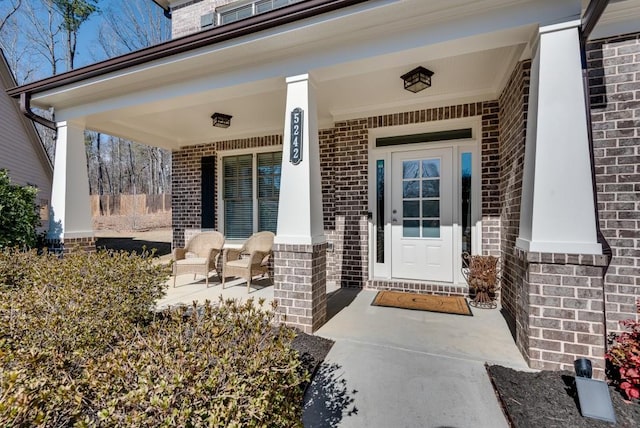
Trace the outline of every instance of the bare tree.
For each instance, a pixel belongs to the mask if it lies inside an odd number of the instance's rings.
[[[53,8],[59,13],[62,18],[62,23],[61,27],[66,36],[66,60],[67,70],[72,70],[74,66],[77,43],[77,34],[82,24],[87,21],[92,14],[98,12],[98,0],[50,0]]]
[[[58,73],[58,65],[63,58],[60,52],[61,18],[53,8],[50,0],[43,0],[40,2],[27,2],[24,9],[23,16],[24,35],[27,43],[26,49],[31,50],[39,57],[41,61],[44,61],[51,67],[49,72],[42,70],[46,75],[54,75]]]
[[[6,20],[4,26],[4,30],[0,32],[0,47],[3,51],[10,68],[14,75],[16,81],[19,85],[31,80],[37,72],[37,68],[36,63],[32,59],[33,52],[23,46],[22,36],[19,29],[20,27],[16,19]]]
[[[22,3],[22,0],[0,0],[0,31],[1,33],[5,25],[10,19],[19,9]]]
[[[106,57],[112,57],[160,43],[170,38],[170,26],[169,22],[157,6],[146,0],[130,0],[108,8],[101,13],[103,21],[99,28],[97,44]],[[104,165],[106,169],[119,176],[118,185],[118,193],[138,193],[157,194],[167,191],[170,180],[170,164],[171,153],[164,150],[121,139],[116,139],[106,143],[117,144],[112,150],[117,152],[117,156],[112,157],[113,163]]]
[[[99,29],[98,44],[107,57],[111,57],[137,50],[160,43],[169,39],[171,30],[169,22],[163,14],[159,12],[159,8],[151,2],[146,0],[130,0],[119,3],[116,9],[112,6],[103,11],[103,21]]]

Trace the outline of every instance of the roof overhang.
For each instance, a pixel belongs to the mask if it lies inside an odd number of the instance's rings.
[[[80,120],[87,128],[153,145],[170,148],[219,140],[282,133],[286,92],[285,76],[310,73],[318,89],[318,110],[321,127],[340,120],[497,98],[515,63],[528,56],[528,45],[538,26],[581,16],[580,0],[442,0],[426,2],[422,0],[309,0],[276,11],[167,42],[162,44],[8,91],[13,97],[29,91],[34,105],[55,109],[56,120]],[[400,76],[420,64],[436,72],[433,87],[415,95],[403,90]],[[234,115],[229,129],[212,128],[209,116],[215,111]]]
[[[163,10],[168,11],[170,10],[170,4],[169,0],[152,0],[152,1],[163,9]]]

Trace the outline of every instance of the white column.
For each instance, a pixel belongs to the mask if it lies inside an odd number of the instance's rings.
[[[595,208],[592,181],[584,87],[583,82],[578,28],[581,24],[578,20],[540,28],[532,63],[521,210],[519,236],[515,246],[528,251],[537,252],[591,254],[602,254],[601,245],[597,242]]]
[[[84,137],[84,126],[69,122],[58,122],[54,169],[49,228],[47,239],[79,238],[93,237],[93,233],[87,165]]]
[[[319,145],[318,138],[317,111],[314,85],[308,74],[304,74],[287,78],[287,95],[283,142],[283,156],[278,214],[278,225],[275,243],[288,244],[300,244],[311,245],[325,242],[323,222]],[[292,134],[291,124],[292,112],[297,108],[301,109],[303,113],[302,139],[301,148],[302,157],[299,163],[295,164],[291,162]]]

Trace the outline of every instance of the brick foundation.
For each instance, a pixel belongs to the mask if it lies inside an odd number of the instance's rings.
[[[66,254],[75,251],[96,252],[96,243],[94,237],[86,237],[82,238],[64,238],[61,248],[62,249],[62,253]]]
[[[520,262],[522,275],[521,289],[517,291],[521,299],[516,316],[518,329],[517,334],[517,344],[532,368],[551,370],[573,370],[573,363],[576,358],[586,357],[592,360],[594,371],[594,377],[604,379],[605,328],[603,280],[604,273],[608,260],[607,256],[567,254],[556,254],[525,252],[516,248],[515,255]]]
[[[429,294],[447,296],[468,296],[469,290],[466,285],[458,286],[438,284],[434,284],[424,281],[394,280],[376,280],[368,280],[365,288],[379,290],[392,290],[424,294]]]
[[[327,243],[313,245],[274,244],[274,299],[278,304],[277,312],[283,316],[283,321],[288,325],[298,328],[307,333],[312,333],[325,323],[326,317],[326,257]]]

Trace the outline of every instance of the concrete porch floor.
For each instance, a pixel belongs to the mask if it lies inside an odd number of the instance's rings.
[[[327,304],[328,322],[314,334],[336,341],[305,395],[304,426],[310,427],[508,427],[484,366],[486,362],[524,370],[529,370],[515,343],[499,309],[487,310],[472,308],[474,317],[371,306],[376,290],[329,289]],[[246,283],[241,278],[228,282],[224,291],[215,275],[210,276],[209,289],[201,276],[194,281],[192,274],[177,277],[177,287],[173,289],[170,277],[167,296],[159,302],[158,307],[208,300],[215,301],[220,297],[237,299],[264,298],[269,304],[273,299],[273,287],[268,279],[256,279],[251,293],[247,294]]]
[[[270,279],[257,277],[253,280],[250,293],[247,292],[246,281],[240,278],[226,281],[224,291],[221,283],[215,274],[210,275],[208,289],[203,276],[197,276],[195,280],[193,274],[186,274],[177,276],[176,283],[176,288],[173,287],[173,275],[168,280],[168,287],[166,296],[158,302],[157,307],[161,309],[171,306],[186,304],[191,304],[194,300],[202,303],[207,300],[217,302],[221,295],[223,299],[237,299],[243,302],[252,297],[256,302],[261,298],[265,298],[265,307],[269,307],[273,299],[273,287]]]
[[[506,323],[498,309],[486,310],[472,308],[474,317],[371,306],[377,291],[341,289],[332,294],[328,301],[328,313],[334,316],[315,334],[334,340],[334,345],[307,392],[305,399],[304,427],[508,427],[484,367],[485,361],[527,371],[527,365],[515,345]]]

